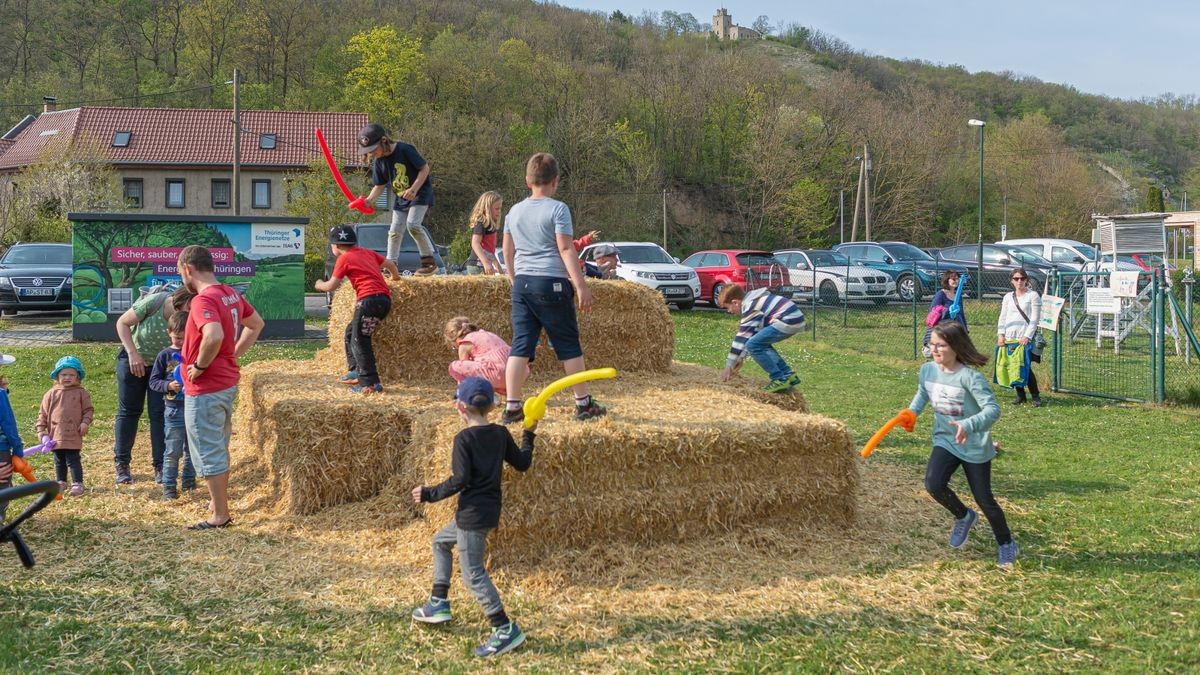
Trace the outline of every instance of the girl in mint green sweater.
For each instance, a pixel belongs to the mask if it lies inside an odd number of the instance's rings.
[[[1003,511],[994,498],[991,487],[991,460],[997,455],[989,431],[1000,415],[1000,409],[985,378],[971,367],[985,365],[988,359],[976,350],[962,325],[953,321],[944,321],[933,327],[930,342],[933,361],[921,366],[917,391],[909,407],[918,416],[928,403],[934,408],[933,449],[926,470],[925,487],[933,498],[953,514],[956,519],[950,537],[950,546],[962,549],[978,517],[977,513],[965,506],[948,484],[953,474],[961,465],[975,500],[992,527],[998,546],[998,565],[1010,566],[1018,555],[1018,547],[1011,534]]]

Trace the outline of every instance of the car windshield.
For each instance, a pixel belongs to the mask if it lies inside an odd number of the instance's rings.
[[[736,260],[739,265],[750,266],[773,265],[777,265],[781,264],[772,254],[763,252],[748,252],[736,254]]]
[[[624,245],[618,247],[619,260],[623,263],[639,264],[658,263],[675,264],[674,259],[664,250],[660,247],[655,245]]]
[[[1041,256],[1026,249],[1018,247],[1002,249],[1008,254],[1022,263],[1029,264],[1033,264],[1049,266],[1053,264]]]
[[[13,246],[5,255],[0,264],[9,265],[72,265],[72,249],[68,246]]]
[[[1097,261],[1100,259],[1098,254],[1092,247],[1084,246],[1072,246],[1071,249],[1078,252],[1082,256],[1087,259],[1093,261]]]
[[[387,249],[387,239],[389,227],[367,227],[359,226],[356,230],[359,246],[368,249],[379,251]]]
[[[808,254],[814,265],[818,267],[848,266],[851,264],[847,256],[843,254],[829,251],[810,251]]]
[[[896,243],[884,245],[885,250],[894,258],[898,261],[933,261],[933,258],[920,249],[910,244],[904,243]]]

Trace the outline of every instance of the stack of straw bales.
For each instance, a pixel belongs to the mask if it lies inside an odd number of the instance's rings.
[[[530,559],[557,549],[585,547],[600,542],[645,544],[704,536],[765,523],[851,522],[858,476],[849,434],[842,423],[809,414],[801,394],[765,394],[760,383],[738,378],[722,384],[713,369],[672,362],[673,325],[661,297],[644,287],[624,282],[589,282],[597,298],[596,309],[579,317],[588,367],[617,367],[618,379],[593,382],[590,388],[609,407],[609,416],[583,423],[573,421],[569,391],[556,396],[539,431],[533,469],[523,475],[506,469],[504,517],[494,539],[497,553],[510,560]],[[244,370],[235,419],[234,457],[264,466],[276,514],[301,515],[378,496],[395,505],[414,484],[435,484],[449,476],[452,438],[463,427],[448,400],[454,386],[445,369],[454,355],[439,336],[446,319],[462,314],[509,340],[509,283],[497,277],[403,279],[393,284],[394,310],[374,338],[386,393],[362,398],[335,382],[343,368],[342,329],[354,310],[352,293],[340,292],[330,318],[330,345],[311,362],[256,362]],[[540,348],[537,367],[526,391],[529,396],[563,374],[552,352]],[[455,500],[426,507],[429,527],[441,526],[452,517]],[[394,524],[408,523],[415,511],[394,513]],[[426,528],[417,526],[413,536],[426,537]]]

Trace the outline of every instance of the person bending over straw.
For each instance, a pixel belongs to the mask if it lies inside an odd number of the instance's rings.
[[[415,486],[410,493],[416,504],[436,502],[459,493],[455,518],[433,536],[433,587],[429,601],[412,612],[413,619],[425,623],[438,624],[450,621],[452,617],[448,595],[452,566],[452,548],[458,546],[461,572],[464,582],[482,608],[492,627],[491,636],[474,650],[477,657],[489,657],[509,652],[524,643],[525,635],[516,623],[509,618],[485,567],[487,534],[499,524],[501,509],[501,474],[504,461],[522,472],[530,468],[535,437],[533,429],[524,429],[522,446],[518,448],[506,427],[488,422],[487,415],[495,406],[493,386],[486,380],[475,375],[461,381],[455,395],[455,404],[460,416],[467,426],[455,436],[452,454],[452,476],[435,487]]]
[[[724,288],[717,299],[719,305],[731,314],[739,316],[741,320],[727,359],[727,364],[721,375],[722,381],[726,381],[742,365],[746,351],[771,379],[765,390],[772,393],[783,393],[800,384],[800,378],[774,348],[774,344],[802,331],[805,324],[804,314],[791,300],[772,294],[765,288],[756,289],[748,293],[739,285],[731,284]]]

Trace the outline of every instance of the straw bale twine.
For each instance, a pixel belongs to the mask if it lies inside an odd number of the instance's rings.
[[[457,276],[407,277],[391,284],[393,303],[391,312],[372,338],[383,383],[416,380],[444,380],[455,353],[445,343],[441,332],[447,320],[458,315],[466,315],[482,328],[491,331],[511,343],[512,335],[510,302],[511,285],[505,276]],[[594,367],[614,367],[621,371],[665,372],[670,367],[674,348],[674,325],[661,295],[646,287],[626,281],[587,281],[596,301],[592,311],[578,313],[581,340],[587,365]],[[342,332],[354,313],[354,291],[345,285],[335,296],[330,315],[330,347],[316,354],[319,369],[329,373],[342,372],[346,360]],[[542,345],[534,359],[540,366],[561,372],[553,352]]]

